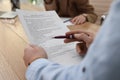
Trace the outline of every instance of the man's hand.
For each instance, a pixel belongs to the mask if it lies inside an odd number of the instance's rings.
[[[40,47],[33,45],[27,45],[29,46],[25,48],[24,51],[24,57],[23,58],[26,66],[28,66],[30,63],[39,58],[47,58],[47,55],[45,51],[42,47]]]
[[[67,43],[77,41],[81,42],[77,44],[76,47],[77,52],[81,55],[83,55],[83,53],[86,53],[88,48],[93,41],[94,39],[94,34],[89,32],[83,31],[79,31],[81,30],[77,31],[71,31],[66,33],[66,35],[70,35],[73,34],[75,39],[65,39],[64,42]]]
[[[85,16],[84,15],[80,15],[75,17],[70,21],[74,24],[77,25],[85,23],[87,20]]]

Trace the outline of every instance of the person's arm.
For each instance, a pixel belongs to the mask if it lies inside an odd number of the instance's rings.
[[[82,72],[82,67],[80,65],[76,66],[67,66],[67,67],[59,65],[60,64],[54,63],[53,63],[49,61],[46,59],[38,59],[34,61],[28,66],[26,73],[26,79],[29,80],[81,80],[79,79],[83,80],[82,79],[81,75],[82,76],[84,72]]]
[[[119,36],[120,29],[120,25],[119,27],[120,21],[120,15],[119,17],[120,11],[119,9],[120,5],[120,0],[114,0],[116,1],[113,5],[109,14],[106,20],[101,28],[101,30],[98,34],[96,38],[90,48],[87,55],[86,55],[84,59],[81,63],[82,64],[74,66],[68,67],[64,67],[54,63],[50,62],[46,59],[37,59],[32,62],[29,66],[27,70],[27,75],[26,73],[27,80],[119,80],[120,78],[120,69],[119,71],[120,65],[120,49],[119,51],[120,45],[120,34]],[[26,57],[24,56],[24,60],[28,60],[30,59],[25,59]],[[40,48],[42,51],[44,54],[44,50]],[[115,15],[113,17],[113,14],[117,14]],[[27,50],[31,50],[31,47],[30,49]],[[35,56],[35,53],[31,53],[34,54]],[[29,53],[28,56],[30,55]],[[34,50],[33,48],[32,50]],[[31,55],[30,57],[32,57]],[[30,61],[32,61],[31,59]],[[26,61],[25,62],[26,64]]]
[[[79,14],[79,15],[75,17],[70,21],[73,22],[75,24],[81,24],[85,22],[88,22],[95,23],[97,19],[97,15],[95,14],[94,9],[92,5],[90,5],[88,0],[78,0],[80,1],[76,0],[73,2],[75,3],[75,7]]]
[[[79,76],[80,73],[82,75],[83,72],[82,71],[80,65],[74,66],[70,66],[66,67],[58,64],[56,63],[51,62],[47,60],[47,56],[46,53],[42,47],[40,47],[33,45],[29,45],[26,49],[25,47],[24,56],[24,61],[26,66],[28,67],[26,73],[26,79],[29,80],[74,80],[74,78],[78,80],[79,80],[81,76]],[[82,80],[82,78],[80,79]],[[76,76],[78,77],[75,77]]]

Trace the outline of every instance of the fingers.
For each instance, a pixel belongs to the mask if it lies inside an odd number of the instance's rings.
[[[70,31],[66,33],[66,35],[77,34],[81,33],[82,31],[77,30],[79,31],[76,30],[74,31]]]
[[[83,33],[79,33],[81,34],[74,34],[75,39],[65,39],[64,42],[67,43],[77,41],[81,41],[79,42],[83,41],[87,41],[88,37],[89,36]]]
[[[70,34],[74,35],[74,38],[76,39],[65,39],[64,42],[66,43],[75,42],[73,41],[85,42],[87,49],[93,41],[94,39],[94,34],[89,32],[83,31],[79,31],[81,30],[77,31],[71,31],[66,33],[66,35],[72,35]]]
[[[84,40],[89,36],[83,33],[80,34],[74,34],[74,36],[77,40],[81,41],[79,40]]]
[[[33,49],[34,48],[30,46],[32,45],[27,45],[25,49],[24,48],[24,53],[28,53],[26,52]]]
[[[37,47],[39,46],[29,44],[24,50],[24,57],[23,58],[26,66],[28,66],[30,63],[39,58],[46,58],[47,60],[47,54],[43,48],[41,47]]]
[[[69,35],[74,34],[72,35],[76,34],[79,34],[81,32],[79,31],[69,31],[71,32],[67,32],[66,35]],[[66,39],[65,38],[64,43],[67,43],[77,41],[76,39]]]
[[[33,48],[37,46],[36,45],[30,44],[28,45]]]
[[[73,34],[75,38],[76,39],[65,39],[64,42],[67,43],[76,41],[80,41],[80,42],[85,40],[85,43],[87,41],[88,37],[90,37],[93,38],[93,34],[89,32],[83,31],[77,30],[79,31],[71,31],[66,33],[66,35],[70,35]],[[92,37],[91,37],[91,36],[92,36]]]
[[[77,34],[83,33],[89,36],[89,35],[93,34],[92,33],[84,31],[78,30],[73,30],[75,31],[70,31],[66,33],[66,35]]]
[[[74,34],[74,36],[78,41],[82,41],[81,40],[85,42],[87,47],[89,47],[93,40],[93,37],[91,36],[89,36],[83,33],[79,34]]]
[[[84,15],[81,15],[77,16],[71,20],[72,23],[77,25],[80,24],[84,24],[82,23],[86,22],[86,17],[82,16]]]
[[[33,44],[29,44],[28,46],[34,49],[39,50],[43,49],[43,48]]]
[[[73,42],[78,40],[75,39],[66,39],[65,38],[64,43],[68,43]]]
[[[77,43],[76,46],[76,50],[79,55],[84,56],[86,53],[88,48],[87,48],[85,43],[84,42],[82,43]]]
[[[41,47],[38,46],[33,44],[29,44],[30,47],[33,48],[37,49]]]

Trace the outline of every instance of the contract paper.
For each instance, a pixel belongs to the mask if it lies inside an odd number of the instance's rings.
[[[63,22],[56,13],[55,11],[47,11],[37,12],[37,11],[35,12],[31,11],[17,10],[18,15],[28,38],[31,44],[35,44],[36,45],[41,46],[46,50],[48,57],[49,60],[60,64],[66,65],[70,65],[79,64],[82,59],[83,58],[79,56],[77,52],[76,54],[75,43],[70,43],[66,44],[64,43],[64,39],[56,39],[52,38],[52,37],[60,35],[65,35],[66,32],[70,30],[65,26],[65,24]]]

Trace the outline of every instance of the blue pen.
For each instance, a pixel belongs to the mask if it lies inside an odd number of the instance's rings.
[[[65,23],[71,21],[71,19],[70,19],[63,21],[63,23]]]

